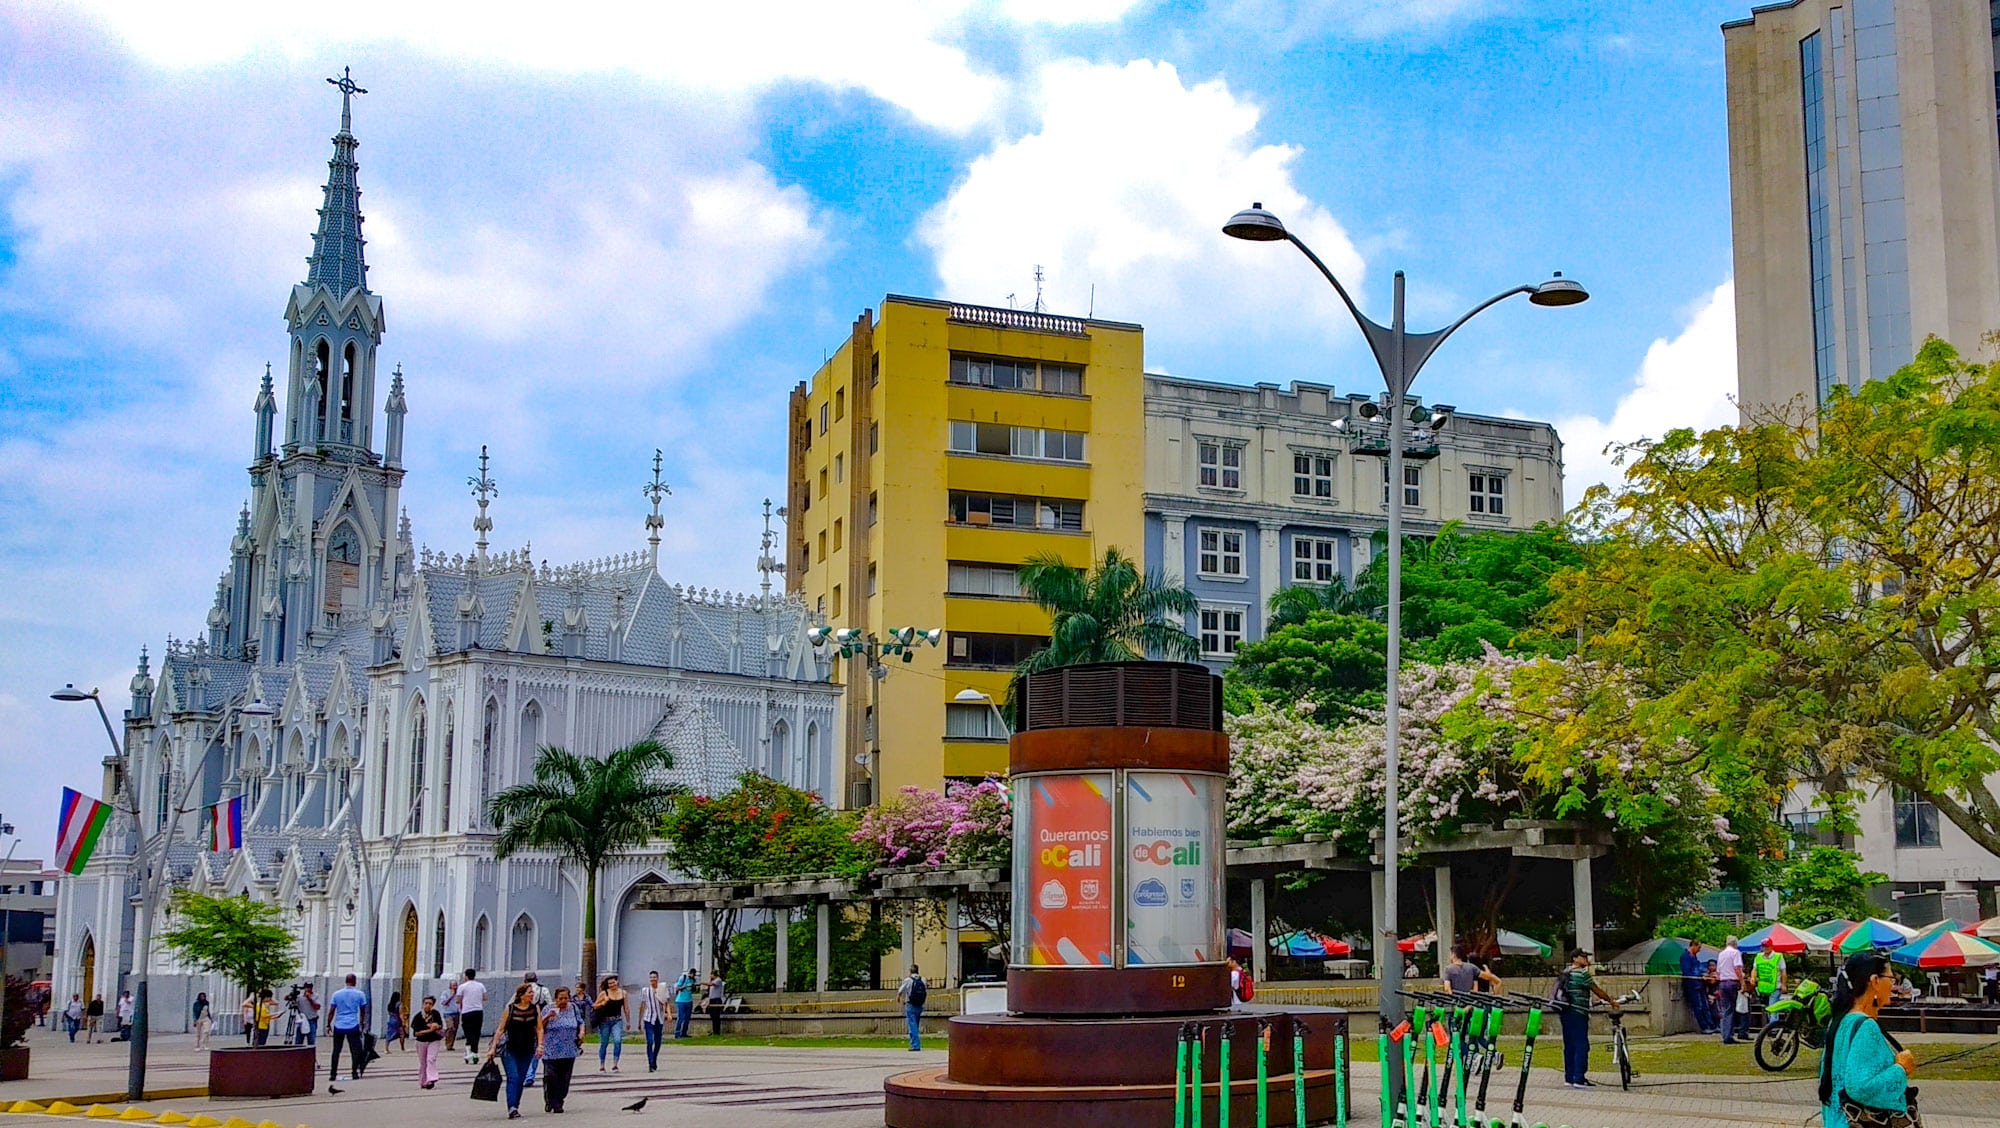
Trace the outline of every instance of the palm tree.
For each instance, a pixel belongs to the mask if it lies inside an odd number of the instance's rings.
[[[650,738],[616,750],[600,760],[548,745],[537,751],[533,780],[502,790],[489,800],[489,816],[499,831],[494,847],[496,859],[529,849],[549,850],[585,870],[586,888],[583,911],[582,970],[586,983],[597,983],[597,885],[600,872],[609,855],[624,848],[646,845],[657,837],[672,799],[684,789],[662,778],[675,762],[670,750]]]
[[[1052,616],[1051,644],[1018,666],[1018,675],[1074,664],[1123,661],[1159,656],[1169,660],[1193,661],[1200,656],[1199,641],[1185,630],[1180,620],[1199,611],[1198,598],[1178,584],[1165,581],[1158,572],[1143,573],[1133,561],[1113,547],[1087,573],[1050,553],[1032,557],[1018,569],[1019,590]]]

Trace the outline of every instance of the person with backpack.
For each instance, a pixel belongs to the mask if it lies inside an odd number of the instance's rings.
[[[1254,997],[1255,988],[1252,977],[1233,957],[1226,960],[1226,964],[1229,970],[1230,988],[1233,1001],[1232,1009],[1236,1003],[1250,1002]]]
[[[898,989],[897,996],[903,1007],[909,1036],[909,1051],[916,1052],[922,1049],[920,1037],[922,1020],[927,1000],[927,985],[921,975],[918,966],[914,964],[910,968],[909,975]]]

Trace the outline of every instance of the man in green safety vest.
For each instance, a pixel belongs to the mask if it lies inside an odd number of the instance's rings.
[[[1777,1003],[1785,987],[1786,968],[1783,956],[1767,947],[1755,957],[1753,968],[1755,990],[1758,996],[1764,999],[1766,1006]]]

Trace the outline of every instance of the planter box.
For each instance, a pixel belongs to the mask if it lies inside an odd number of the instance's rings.
[[[317,1075],[316,1046],[217,1047],[210,1051],[209,1074],[209,1094],[211,1098],[265,1098],[308,1095],[313,1092]]]
[[[0,1051],[0,1082],[23,1080],[28,1079],[29,1073],[30,1049],[25,1046],[18,1046]]]

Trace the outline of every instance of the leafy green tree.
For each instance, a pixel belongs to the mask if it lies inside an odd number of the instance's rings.
[[[1779,881],[1781,896],[1780,922],[1804,928],[1835,918],[1859,921],[1876,914],[1866,896],[1867,888],[1888,881],[1886,874],[1860,871],[1856,854],[1835,847],[1815,846],[1793,857],[1782,871]]]
[[[1590,542],[1585,566],[1555,578],[1550,633],[1577,638],[1583,655],[1625,668],[1635,694],[1621,724],[1652,740],[1684,744],[1690,771],[1756,773],[1779,789],[1810,781],[1833,806],[1852,801],[1849,780],[1898,786],[1926,798],[1983,849],[2000,856],[2000,511],[2000,369],[1966,362],[1934,339],[1900,372],[1854,391],[1836,387],[1815,418],[1793,409],[1701,435],[1683,429],[1624,449],[1631,462],[1622,490],[1592,490],[1581,518]]]
[[[1143,572],[1135,562],[1113,547],[1088,572],[1068,564],[1054,554],[1041,554],[1027,560],[1018,571],[1020,591],[1052,616],[1051,643],[1019,666],[1020,675],[1068,665],[1141,659],[1156,655],[1171,660],[1193,661],[1199,657],[1199,642],[1184,629],[1183,620],[1198,611],[1200,601],[1182,586],[1165,581],[1158,572]]]
[[[158,936],[160,943],[182,961],[207,973],[222,974],[252,995],[297,976],[300,965],[294,936],[282,923],[282,907],[241,897],[215,897],[180,889],[171,896],[171,908],[179,923]]]
[[[836,990],[866,987],[882,959],[901,944],[900,925],[890,921],[871,921],[863,914],[846,914],[836,909],[831,918],[828,988]],[[776,990],[776,933],[773,921],[736,933],[731,939],[731,987],[753,992]],[[810,991],[815,990],[817,930],[815,918],[792,919],[788,932],[787,991]]]
[[[1320,706],[1316,717],[1323,723],[1334,723],[1353,715],[1355,709],[1382,707],[1385,691],[1387,632],[1383,623],[1358,615],[1315,609],[1302,619],[1267,631],[1263,639],[1242,644],[1224,676],[1232,712],[1245,712],[1261,700],[1281,705],[1304,700]]]
[[[1380,616],[1381,602],[1363,596],[1348,584],[1343,577],[1336,576],[1332,582],[1325,584],[1296,584],[1282,588],[1267,599],[1267,608],[1271,612],[1266,622],[1266,633],[1304,622],[1320,613],[1326,613]]]
[[[499,832],[494,845],[495,856],[502,859],[524,850],[548,850],[584,871],[585,881],[582,927],[582,972],[587,983],[597,983],[597,891],[599,876],[607,859],[617,851],[644,846],[658,838],[662,821],[681,788],[663,778],[674,764],[671,752],[656,741],[644,740],[612,751],[600,760],[551,745],[537,751],[533,780],[500,791],[489,799],[488,815]]]
[[[755,772],[742,774],[731,791],[713,797],[685,794],[675,796],[661,827],[676,868],[705,881],[747,880],[828,873],[854,875],[867,870],[866,851],[851,839],[857,821],[851,813],[832,811],[816,796]]]

